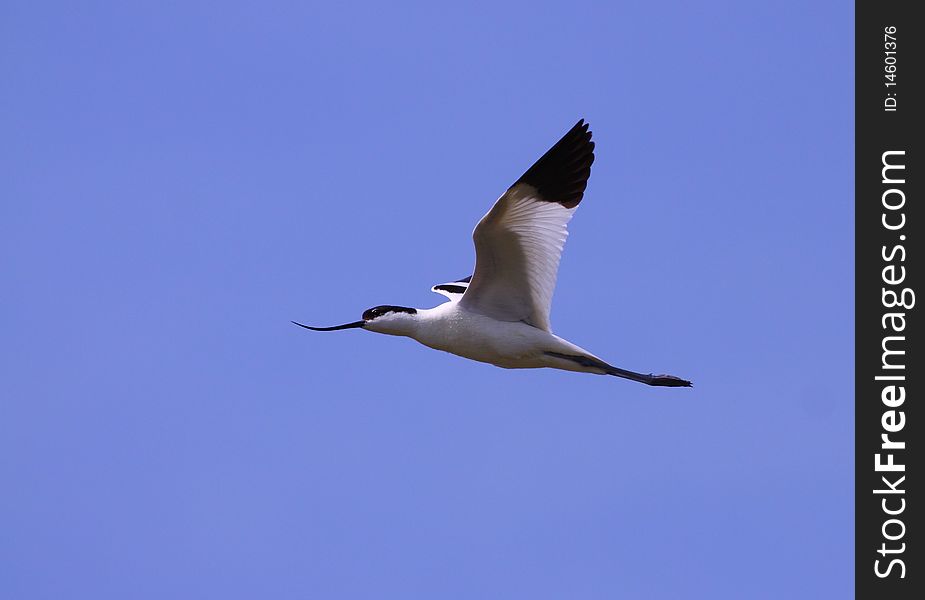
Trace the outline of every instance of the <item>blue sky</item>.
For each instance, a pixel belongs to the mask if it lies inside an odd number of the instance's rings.
[[[74,3],[5,1],[0,20],[0,249],[3,259],[0,361],[0,596],[7,598],[845,598],[853,591],[853,7],[837,2],[618,2],[417,4],[264,2]],[[434,306],[431,285],[468,275],[474,261],[470,230],[498,195],[581,116],[590,121],[598,147],[592,176],[563,257],[551,321],[556,332],[624,369],[674,373],[694,380],[693,390],[652,388],[619,379],[552,371],[507,371],[433,351],[407,340],[354,331],[318,335],[292,326],[289,319],[324,325],[352,321],[374,304]]]

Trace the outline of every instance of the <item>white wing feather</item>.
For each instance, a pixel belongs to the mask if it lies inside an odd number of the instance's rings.
[[[522,321],[546,331],[550,330],[549,315],[561,254],[568,234],[567,226],[583,196],[594,158],[594,146],[588,124],[580,120],[503,194],[475,228],[473,235],[476,251],[476,266],[468,288],[459,302],[460,307],[503,321]]]
[[[550,330],[549,315],[561,255],[568,234],[567,226],[576,208],[566,208],[558,203],[538,200],[536,188],[520,182],[507,191],[477,225],[473,234],[477,257],[475,272],[471,285],[460,302],[466,308],[503,321],[524,321],[543,330]]]
[[[459,301],[467,289],[472,276],[463,279],[448,283],[440,284],[433,286],[431,290],[448,298],[452,301]]]

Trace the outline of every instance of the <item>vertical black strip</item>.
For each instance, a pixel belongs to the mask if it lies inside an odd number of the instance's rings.
[[[855,159],[856,294],[855,407],[856,424],[855,557],[856,598],[912,599],[914,586],[921,593],[925,571],[920,546],[925,538],[920,531],[923,495],[913,493],[910,488],[925,489],[921,463],[911,457],[921,455],[923,411],[919,407],[925,398],[925,362],[922,355],[921,309],[916,302],[925,300],[922,279],[921,239],[925,234],[922,205],[922,131],[915,128],[925,109],[921,92],[923,22],[912,15],[916,2],[857,1],[855,17],[856,154]]]

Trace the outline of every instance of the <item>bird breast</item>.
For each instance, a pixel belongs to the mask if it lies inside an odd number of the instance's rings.
[[[504,322],[473,312],[468,311],[451,302],[423,312],[415,339],[426,346],[482,362],[487,362],[501,366],[518,367],[522,361],[542,355],[547,337],[552,338],[549,333],[521,322]]]

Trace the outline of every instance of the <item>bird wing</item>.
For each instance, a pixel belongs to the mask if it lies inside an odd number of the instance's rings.
[[[567,225],[581,200],[586,187],[594,157],[589,125],[581,120],[517,180],[496,202],[474,229],[473,238],[476,250],[476,266],[469,285],[459,302],[462,307],[502,321],[523,321],[542,330],[550,330],[549,314],[561,253],[568,234]]]
[[[436,285],[431,288],[434,292],[444,295],[452,301],[458,301],[466,291],[471,280],[471,276],[449,283],[440,284]]]

